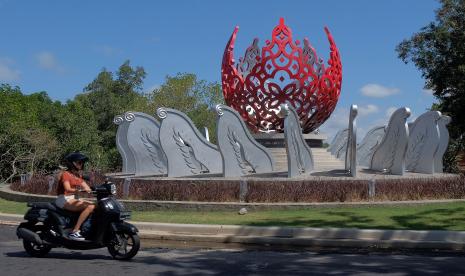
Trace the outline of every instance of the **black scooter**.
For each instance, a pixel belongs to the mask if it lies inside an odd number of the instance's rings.
[[[136,255],[140,247],[140,240],[137,233],[138,229],[131,224],[124,221],[130,218],[130,211],[126,211],[121,203],[117,201],[114,196],[116,193],[116,188],[113,183],[105,182],[105,183],[92,188],[92,192],[97,198],[97,206],[93,213],[83,224],[81,228],[81,234],[87,239],[83,241],[78,241],[67,238],[69,233],[79,217],[79,213],[67,211],[58,207],[53,203],[35,202],[37,203],[28,203],[28,207],[32,207],[26,212],[24,219],[27,221],[20,224],[17,229],[17,237],[23,239],[23,244],[24,248],[29,255],[36,257],[41,257],[49,253],[52,248],[57,247],[62,247],[70,249],[81,250],[94,249],[106,247],[114,259],[122,260],[126,260],[130,259]]]

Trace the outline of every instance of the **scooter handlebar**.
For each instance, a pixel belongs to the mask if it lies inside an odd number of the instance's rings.
[[[77,194],[78,193],[82,193],[95,194],[95,191],[93,190],[89,191],[89,192],[83,189],[76,189]]]

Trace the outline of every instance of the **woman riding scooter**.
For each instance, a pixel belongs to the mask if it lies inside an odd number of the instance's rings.
[[[57,193],[58,197],[55,202],[57,206],[63,209],[74,212],[80,212],[80,215],[72,231],[68,237],[74,240],[86,240],[80,233],[80,227],[87,218],[95,209],[95,204],[83,200],[75,199],[75,192],[82,190],[89,193],[91,192],[89,185],[85,182],[82,176],[82,171],[84,168],[84,164],[88,161],[88,157],[78,152],[74,152],[66,156],[64,160],[68,169],[61,172],[59,178],[57,189]]]

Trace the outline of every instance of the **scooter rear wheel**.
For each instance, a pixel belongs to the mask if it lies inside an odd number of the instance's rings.
[[[111,243],[107,247],[109,252],[114,259],[121,260],[128,260],[134,257],[137,253],[140,247],[140,240],[138,235],[131,233],[122,232],[120,233],[115,233],[115,236]]]
[[[23,246],[25,250],[30,256],[35,257],[42,257],[49,253],[51,251],[52,247],[48,245],[44,245],[44,244],[40,245],[29,241],[23,240]],[[42,229],[36,226],[31,229],[31,230],[35,232],[37,234],[42,238],[43,234],[42,233]]]

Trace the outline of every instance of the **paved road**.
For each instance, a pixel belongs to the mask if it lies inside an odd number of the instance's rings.
[[[61,249],[55,249],[45,258],[31,258],[23,251],[21,242],[16,239],[14,227],[0,225],[0,275],[93,275],[97,274],[104,275],[251,275],[320,275],[324,274],[345,275],[465,275],[465,254],[442,252],[438,253],[400,252],[351,252],[339,253],[332,251],[275,251],[231,249],[171,248],[144,247],[132,262],[121,262],[112,260],[106,250],[76,251]]]

